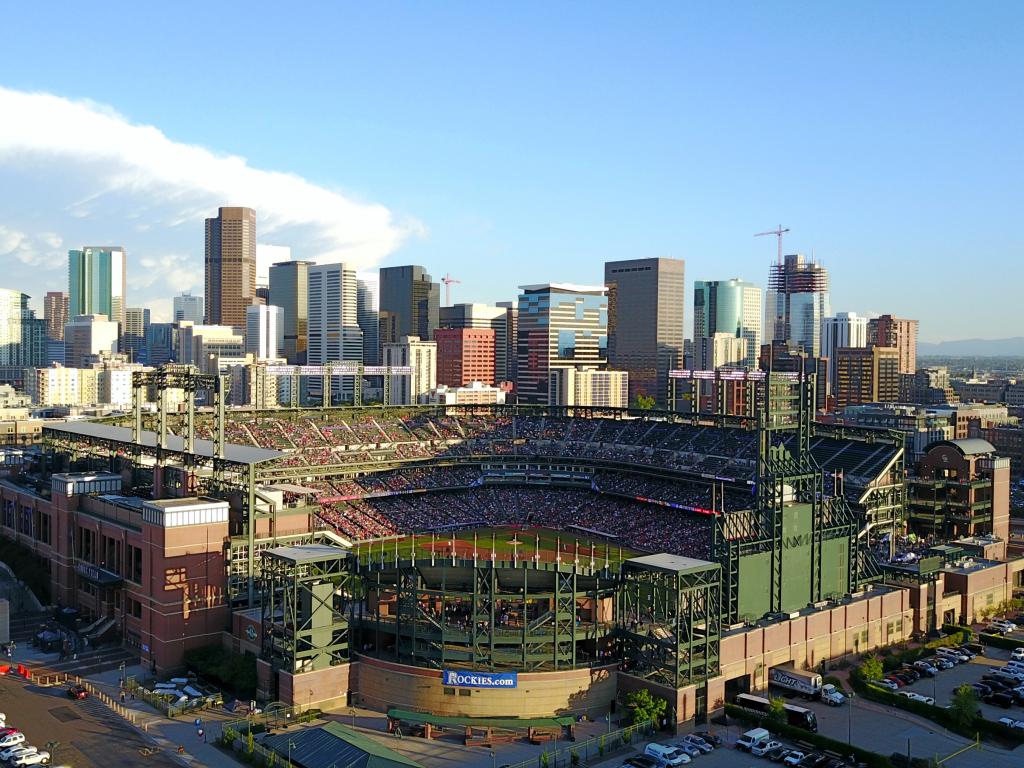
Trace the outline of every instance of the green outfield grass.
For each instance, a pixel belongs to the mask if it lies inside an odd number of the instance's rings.
[[[592,555],[596,564],[603,564],[606,558],[611,566],[617,566],[622,560],[637,556],[638,552],[620,544],[614,539],[605,539],[573,532],[537,527],[484,527],[445,532],[359,542],[355,549],[361,560],[381,558],[382,549],[384,559],[394,559],[396,551],[400,559],[410,559],[415,544],[416,558],[429,559],[433,548],[435,558],[450,557],[453,549],[459,558],[473,558],[474,549],[479,559],[489,559],[493,548],[497,560],[512,561],[518,556],[518,560],[531,560],[536,556],[541,562],[554,562],[560,550],[562,562],[571,562],[578,555],[581,564],[589,564]]]

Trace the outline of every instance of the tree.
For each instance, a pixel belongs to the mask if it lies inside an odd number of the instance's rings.
[[[863,679],[868,682],[880,680],[884,675],[884,668],[881,660],[877,655],[872,655],[863,661],[860,667],[860,673]]]
[[[965,684],[958,687],[955,691],[949,707],[950,714],[954,721],[962,726],[969,726],[978,717],[980,710],[975,692],[969,685]]]
[[[784,699],[780,697],[771,697],[769,701],[769,708],[767,714],[767,719],[774,724],[778,725],[786,722],[785,709],[784,710],[785,703]]]
[[[248,732],[246,748],[247,753],[251,755],[255,749],[255,742],[254,735],[251,730]]]
[[[642,392],[636,395],[633,407],[642,410],[653,410],[656,403],[655,397],[647,395]]]
[[[667,708],[667,700],[655,697],[646,689],[641,689],[630,693],[627,697],[627,705],[632,712],[634,724],[652,720],[656,727],[660,724],[661,719]]]

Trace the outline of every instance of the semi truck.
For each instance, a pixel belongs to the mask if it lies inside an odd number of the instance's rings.
[[[809,699],[819,699],[832,706],[838,706],[844,703],[846,697],[831,684],[824,684],[821,675],[812,671],[798,670],[792,667],[780,667],[769,668],[769,684],[801,694]]]

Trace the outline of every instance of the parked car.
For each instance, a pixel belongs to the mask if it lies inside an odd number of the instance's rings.
[[[10,761],[10,765],[19,768],[23,766],[48,765],[50,758],[50,752],[45,751],[34,751],[23,755],[17,756]]]
[[[1011,717],[1003,717],[998,720],[999,723],[1011,728],[1021,729],[1024,730],[1024,721],[1017,720]]]
[[[933,677],[938,674],[938,669],[930,663],[922,660],[914,662],[914,668],[922,674],[926,676]]]
[[[0,737],[0,749],[4,749],[22,744],[25,742],[25,738],[24,734],[18,731],[15,731]]]
[[[677,742],[672,745],[675,749],[684,753],[691,758],[697,757],[703,754],[702,750],[698,747],[683,740],[684,741]]]
[[[908,676],[915,682],[921,678],[921,672],[915,669],[909,665],[904,665],[899,671],[900,675]]]
[[[993,690],[988,685],[981,683],[974,683],[969,685],[978,697],[982,698],[991,694]]]
[[[783,764],[789,766],[796,766],[800,765],[801,761],[806,757],[805,753],[798,750],[793,750],[783,759]]]
[[[804,758],[800,763],[801,768],[820,768],[831,759],[827,756],[819,753],[811,753]]]
[[[983,644],[975,642],[971,642],[969,643],[965,643],[962,647],[978,656],[983,656],[985,652],[985,647]]]
[[[36,747],[26,746],[22,743],[8,747],[0,751],[0,761],[6,762],[13,759],[17,754],[28,753],[36,751]]]
[[[993,692],[987,699],[988,703],[1008,710],[1015,702],[1015,698],[1013,694],[1006,692]]]
[[[976,653],[965,645],[960,645],[955,647],[957,651],[967,656],[969,660],[973,660],[977,655]]]
[[[681,742],[690,744],[695,747],[703,753],[709,753],[713,750],[714,746],[709,742],[703,738],[694,734],[690,734],[683,737]]]
[[[1005,633],[1010,633],[1016,631],[1018,627],[1013,622],[1006,619],[990,619],[990,625],[1001,627]]]
[[[1024,661],[1024,645],[1016,648],[1012,651],[1010,656],[1011,660]]]
[[[1001,636],[1005,634],[1006,630],[1002,627],[995,624],[991,624],[985,627],[984,632],[991,635]]]
[[[769,761],[778,763],[783,761],[787,755],[791,752],[790,748],[784,746],[780,746],[768,752],[765,756]]]
[[[687,753],[667,744],[651,743],[644,748],[644,756],[653,759],[660,768],[671,768],[690,763],[692,759]]]
[[[947,670],[952,668],[956,665],[954,662],[948,659],[940,657],[935,657],[933,660],[934,667],[935,666],[941,670]]]
[[[762,742],[752,747],[750,751],[753,756],[762,757],[771,751],[782,746],[781,743],[775,740],[767,740],[769,741]]]
[[[651,758],[643,756],[636,756],[627,759],[619,768],[659,768],[659,763],[655,760]]]
[[[875,682],[874,684],[881,688],[885,688],[892,691],[897,691],[901,686],[896,682],[887,678]]]
[[[722,745],[722,738],[712,732],[704,730],[700,731],[696,731],[693,735],[702,739],[714,747],[718,747]]]
[[[74,684],[67,689],[67,693],[70,698],[77,700],[82,700],[88,698],[89,694],[88,690],[82,684]]]

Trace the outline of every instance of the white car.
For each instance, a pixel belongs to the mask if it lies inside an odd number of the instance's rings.
[[[2,758],[4,762],[12,763],[19,758],[37,752],[37,748],[30,746],[19,746],[4,750]]]
[[[0,749],[5,749],[23,744],[25,741],[25,737],[23,733],[19,732],[13,732],[0,737]]]
[[[1015,624],[1011,621],[1003,619],[992,619],[990,622],[991,625],[1002,627],[1004,632],[1014,632],[1017,628]]]
[[[1014,649],[1011,653],[1011,660],[1024,661],[1024,646],[1021,646]]]
[[[11,766],[26,766],[45,765],[49,763],[50,755],[47,751],[39,751],[17,757],[11,761]]]
[[[922,702],[930,705],[934,705],[934,699],[931,697],[925,696],[912,691],[904,691],[906,690],[897,692],[897,695],[902,696],[914,701]]]
[[[1024,730],[1024,721],[1017,720],[1013,718],[1009,717],[1001,717],[998,722],[1006,726],[1011,728],[1020,729]]]
[[[884,688],[893,691],[899,690],[899,685],[891,680],[883,679],[882,680],[874,681],[872,684],[878,687]]]
[[[775,740],[768,740],[760,743],[751,748],[750,753],[755,756],[762,757],[772,750],[782,746],[781,743]]]
[[[806,755],[800,751],[791,751],[784,759],[784,764],[790,766],[797,766],[803,760]]]

